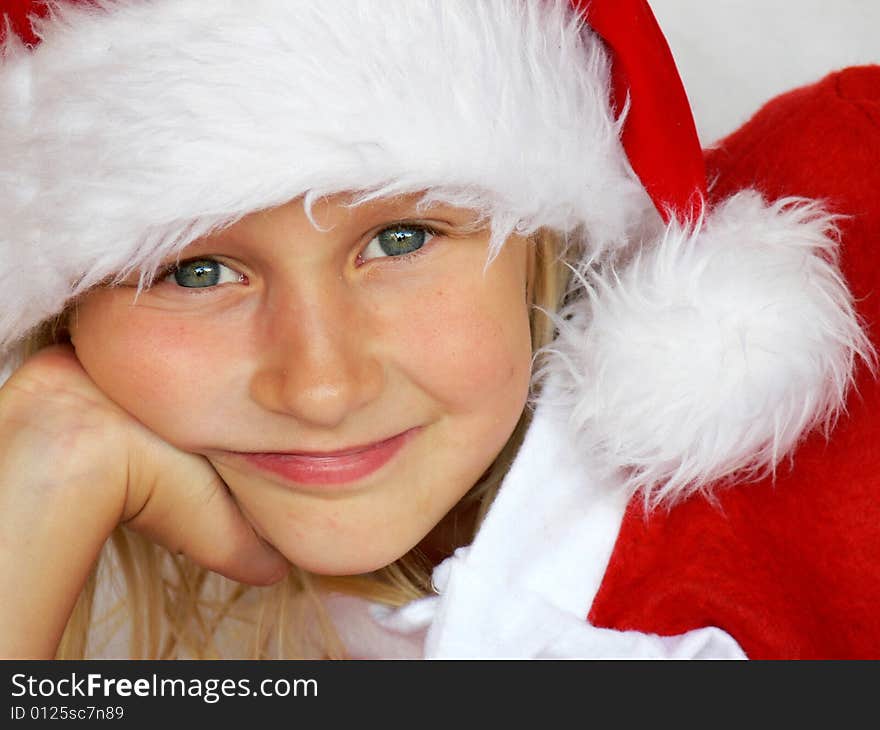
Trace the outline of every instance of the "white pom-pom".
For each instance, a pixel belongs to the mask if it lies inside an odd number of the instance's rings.
[[[843,405],[857,357],[873,363],[873,351],[857,320],[851,296],[837,266],[834,220],[815,203],[790,197],[768,206],[755,191],[744,191],[725,201],[692,231],[674,223],[666,228],[658,242],[643,247],[622,269],[596,270],[582,277],[586,292],[557,317],[559,332],[539,377],[555,374],[552,399],[567,407],[578,448],[626,474],[625,487],[634,492],[642,489],[647,504],[671,504],[728,477],[753,477],[771,472],[807,432],[820,424],[830,427]]]

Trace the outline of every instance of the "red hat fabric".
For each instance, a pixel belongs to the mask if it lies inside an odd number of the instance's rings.
[[[671,509],[646,516],[640,501],[631,503],[602,585],[589,616],[594,625],[671,635],[710,624],[731,633],[751,658],[877,658],[880,654],[880,569],[880,385],[864,362],[856,371],[855,387],[829,440],[821,433],[813,434],[794,454],[793,466],[780,464],[776,476],[718,491],[714,502],[698,496]],[[876,191],[880,189],[880,67],[860,67],[834,74],[814,85],[793,91],[770,102],[753,119],[706,154],[715,201],[744,186],[755,186],[771,199],[789,195],[804,195],[825,201],[830,210],[840,215],[841,266],[855,296],[859,312],[876,347],[880,342],[880,258],[877,253],[880,212]]]
[[[45,15],[49,9],[45,3],[38,3],[33,0],[5,0],[3,11],[7,19],[9,29],[26,44],[35,45],[39,40],[34,33],[30,17],[36,15]],[[7,28],[6,24],[0,24],[0,44],[6,40]]]
[[[701,214],[706,195],[706,174],[702,153],[688,100],[669,47],[648,4],[642,0],[573,0],[573,4],[585,12],[591,28],[601,36],[611,52],[613,99],[618,111],[627,110],[622,139],[628,159],[666,222],[673,214],[681,221],[694,220]]]

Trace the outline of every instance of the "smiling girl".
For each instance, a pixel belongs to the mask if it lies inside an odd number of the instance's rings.
[[[345,575],[366,573],[388,565],[415,546],[488,470],[520,419],[528,393],[532,349],[526,291],[529,242],[514,236],[484,274],[488,235],[465,210],[440,205],[419,212],[416,197],[408,196],[350,207],[334,196],[314,204],[315,228],[298,201],[255,214],[185,249],[186,260],[164,273],[133,302],[133,284],[94,289],[72,310],[70,336],[80,362],[111,399],[180,449],[207,457],[256,531],[297,566],[320,574]]]
[[[809,200],[765,201],[751,189],[709,208],[703,160],[675,68],[646,4],[525,0],[312,3],[115,0],[28,6],[48,17],[25,22],[23,12],[8,35],[0,75],[0,268],[5,297],[0,342],[10,374],[0,391],[0,593],[18,596],[0,607],[0,655],[27,657],[109,655],[101,644],[119,615],[129,635],[126,656],[743,656],[750,636],[712,615],[672,632],[587,617],[628,514],[638,506],[701,500],[715,481],[774,468],[815,425],[832,420],[842,406],[856,358],[870,353],[838,266],[831,218]]]

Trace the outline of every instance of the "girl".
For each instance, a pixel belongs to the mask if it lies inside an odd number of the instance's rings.
[[[0,654],[31,657],[108,655],[115,600],[129,629],[128,656],[741,656],[753,654],[749,629],[709,611],[671,631],[648,614],[608,622],[595,610],[614,582],[631,576],[618,558],[640,506],[705,504],[715,481],[772,470],[815,425],[831,422],[842,406],[856,358],[870,354],[837,263],[831,217],[808,201],[765,202],[755,190],[733,194],[709,211],[703,162],[684,94],[665,44],[644,2],[567,3],[548,0],[376,3],[203,3],[192,0],[56,3],[30,26],[19,16],[7,35],[1,72],[0,273],[5,294],[0,341],[12,374],[0,390],[0,590],[20,597],[1,608]]]

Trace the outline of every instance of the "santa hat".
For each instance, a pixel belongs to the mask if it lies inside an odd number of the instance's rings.
[[[358,191],[363,199],[428,190],[424,199],[475,208],[491,221],[493,250],[511,233],[553,228],[584,247],[580,276],[587,292],[562,314],[550,367],[565,376],[553,395],[569,408],[581,447],[602,452],[610,468],[627,468],[630,488],[675,498],[730,474],[773,467],[813,425],[831,420],[843,403],[855,355],[869,351],[836,264],[833,220],[815,204],[790,199],[767,204],[756,191],[742,191],[707,212],[705,172],[689,108],[669,50],[646,3],[638,0],[417,0],[289,3],[284,1],[107,0],[34,3],[17,1],[7,25],[0,79],[0,357],[13,361],[23,337],[81,292],[139,271],[148,279],[164,259],[197,238],[251,213],[303,196],[306,205],[329,192]]]
[[[780,469],[774,481],[769,478],[714,494],[716,505],[699,498],[646,516],[639,502],[630,504],[589,615],[592,625],[671,636],[704,626],[719,626],[731,635],[751,659],[877,659],[880,655],[880,571],[876,568],[880,541],[880,384],[867,367],[858,367],[853,394],[829,444],[818,431],[800,445],[791,468]],[[842,268],[875,344],[880,343],[880,264],[877,253],[880,212],[876,191],[880,188],[880,65],[846,69],[772,100],[746,124],[714,147],[706,159],[715,183],[710,196],[722,199],[746,184],[758,184],[770,196],[807,195],[821,198],[846,216],[839,220]]]

